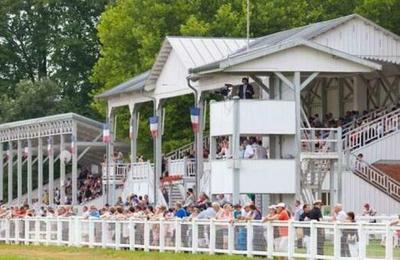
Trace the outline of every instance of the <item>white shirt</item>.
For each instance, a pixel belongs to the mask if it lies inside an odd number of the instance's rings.
[[[215,210],[211,207],[208,208],[199,213],[200,214],[196,217],[199,219],[209,219],[214,218],[216,214]]]
[[[341,210],[340,212],[336,213],[335,212],[336,221],[341,222],[345,222],[345,221],[347,217],[347,213],[346,215],[345,211]]]
[[[254,151],[251,145],[247,144],[245,149],[244,156],[245,159],[248,159],[254,155]]]

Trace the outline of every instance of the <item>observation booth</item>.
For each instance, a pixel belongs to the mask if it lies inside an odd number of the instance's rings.
[[[174,37],[167,37],[151,69],[98,96],[108,103],[107,121],[113,122],[115,107],[128,106],[131,114],[131,126],[136,130],[138,106],[146,101],[154,104],[154,114],[162,123],[164,115],[162,107],[168,98],[194,93],[194,105],[199,109],[199,126],[193,143],[167,154],[162,152],[162,131],[153,139],[155,163],[148,168],[155,171],[146,175],[153,179],[153,197],[156,203],[163,201],[158,180],[161,175],[162,155],[167,155],[169,165],[174,164],[180,176],[186,174],[185,162],[179,162],[181,153],[193,148],[196,153],[194,186],[198,193],[205,192],[212,195],[229,194],[234,203],[243,202],[246,193],[256,193],[260,204],[264,206],[281,201],[291,204],[295,198],[307,202],[322,198],[326,204],[341,202],[351,208],[362,208],[363,198],[353,195],[354,189],[359,193],[379,194],[368,199],[375,205],[384,204],[396,208],[397,202],[388,196],[400,196],[400,190],[382,182],[377,186],[376,181],[361,176],[351,159],[362,149],[367,163],[372,163],[380,157],[365,148],[383,140],[376,129],[384,125],[385,133],[396,132],[398,111],[385,113],[385,117],[368,121],[367,129],[353,124],[340,127],[333,125],[315,127],[308,119],[318,113],[320,121],[329,116],[337,118],[344,117],[348,110],[372,110],[375,106],[388,107],[399,102],[399,80],[400,44],[398,36],[359,15],[350,15],[249,40],[249,47],[245,39]],[[265,150],[267,156],[259,159],[245,159],[241,157],[244,138],[255,138]],[[248,77],[255,91],[253,99],[236,99],[243,77]],[[223,100],[208,103],[205,94],[225,91],[227,83],[233,91]],[[228,156],[221,158],[218,154],[218,146],[221,139],[229,140]],[[131,140],[131,162],[125,167],[136,167],[136,135]],[[209,111],[210,117],[209,133],[204,132],[205,123],[204,116]],[[202,157],[204,148],[209,149],[209,157]],[[348,184],[361,183],[356,187]]]
[[[60,203],[66,202],[66,196],[72,205],[78,205],[78,177],[83,168],[88,168],[94,176],[101,174],[101,165],[105,152],[105,144],[101,141],[102,136],[103,124],[89,118],[72,113],[68,113],[14,122],[0,125],[0,175],[0,199],[6,201],[10,205],[19,205],[26,204],[33,205],[37,199],[41,206],[44,193],[48,192],[49,205],[53,205],[54,197],[54,192],[56,188],[60,190]],[[71,190],[70,194],[65,193],[66,180],[70,180]],[[117,143],[118,148],[123,150],[124,144]],[[8,188],[4,190],[3,183],[6,179]],[[6,194],[2,193],[6,190]]]

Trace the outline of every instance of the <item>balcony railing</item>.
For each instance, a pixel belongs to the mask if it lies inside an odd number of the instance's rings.
[[[185,159],[169,160],[168,163],[168,170],[169,176],[174,176],[191,177],[195,177],[196,175],[196,161],[195,159],[183,158]]]
[[[341,139],[341,128],[300,128],[301,138],[301,151],[309,153],[335,153],[340,151]]]

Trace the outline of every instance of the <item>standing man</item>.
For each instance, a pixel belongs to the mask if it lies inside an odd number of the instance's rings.
[[[322,201],[320,200],[316,200],[313,204],[313,208],[310,212],[309,215],[309,219],[312,220],[321,221],[323,218],[321,210],[322,205]],[[323,229],[319,228],[317,232],[317,254],[320,255],[324,255],[324,247],[325,233]]]
[[[248,78],[244,77],[246,78],[242,78],[242,85],[240,85],[239,90],[239,95],[240,99],[253,99],[254,91],[253,87],[249,83],[249,82]]]

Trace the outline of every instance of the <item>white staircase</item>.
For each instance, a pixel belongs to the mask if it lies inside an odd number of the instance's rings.
[[[386,174],[375,167],[362,160],[358,160],[353,154],[350,161],[350,165],[352,172],[369,183],[397,201],[400,202],[400,182],[399,182]]]
[[[363,125],[346,132],[343,136],[343,147],[345,150],[345,157],[347,161],[347,166],[348,172],[344,172],[343,185],[343,197],[347,204],[357,206],[358,201],[370,202],[383,214],[394,214],[393,209],[398,209],[400,206],[400,183],[370,164],[383,160],[398,160],[400,157],[400,109],[389,112],[388,110],[381,111],[380,116],[367,122],[366,120]],[[357,160],[356,155],[363,154],[362,160]],[[357,195],[361,193],[365,195],[361,198]]]
[[[301,128],[301,153],[300,157],[301,163],[301,195],[304,202],[311,203],[317,198],[321,198],[321,192],[324,181],[328,175],[334,171],[334,167],[333,166],[334,162],[339,160],[341,151],[341,133],[340,129],[334,128]]]
[[[343,144],[345,148],[351,151],[362,148],[367,145],[382,139],[387,136],[394,134],[400,130],[400,109],[398,109],[383,115],[360,126],[344,133],[343,138]]]

